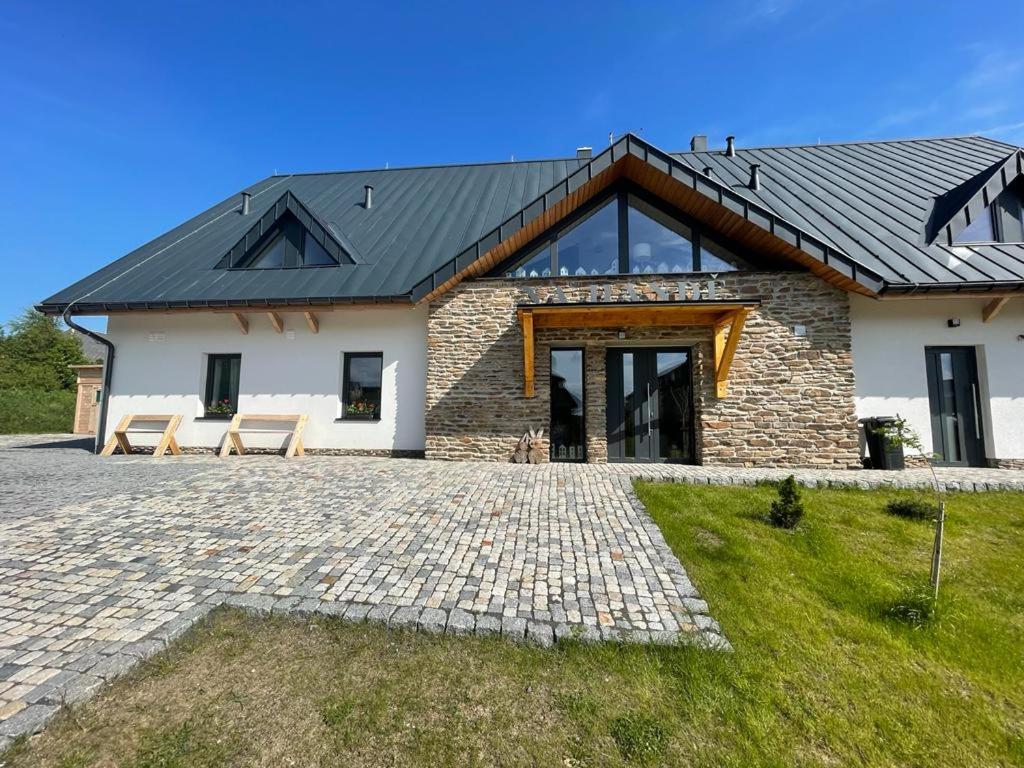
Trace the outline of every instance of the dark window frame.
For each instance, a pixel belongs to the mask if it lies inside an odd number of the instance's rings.
[[[549,391],[553,371],[552,358],[555,352],[559,351],[580,352],[581,360],[581,388],[583,398],[581,404],[581,434],[582,456],[574,459],[556,459],[551,456],[550,446],[551,430],[551,403],[548,404],[549,416],[548,430],[549,434],[549,461],[553,463],[587,463],[588,459],[587,432],[587,352],[584,346],[577,345],[573,346],[549,346]]]
[[[238,410],[238,402],[240,385],[241,353],[208,353],[206,357],[206,378],[204,402],[204,419],[231,419]],[[231,413],[212,413],[208,410],[212,404],[215,366],[218,361],[235,360],[239,360],[239,380],[232,398],[228,398],[232,409]]]
[[[734,255],[741,265],[733,271],[756,271],[756,265],[739,253],[739,249],[727,238],[712,231],[707,226],[682,212],[674,209],[663,201],[643,188],[631,182],[620,182],[588,202],[527,244],[488,273],[488,278],[518,279],[543,279],[568,278],[585,279],[621,277],[629,277],[629,226],[628,221],[629,195],[634,196],[663,215],[675,220],[692,232],[693,269],[692,273],[645,273],[648,277],[652,274],[712,274],[701,269],[701,237],[706,237]],[[557,241],[607,204],[617,200],[618,209],[618,225],[619,273],[612,275],[586,276],[558,275]],[[549,247],[550,251],[549,277],[509,277],[508,273]]]
[[[381,420],[383,405],[383,352],[343,352],[341,392],[342,406],[340,420],[345,421],[365,421],[376,422]],[[370,415],[354,413],[349,413],[349,385],[351,360],[356,358],[365,359],[375,359],[379,360],[380,395],[375,414]]]

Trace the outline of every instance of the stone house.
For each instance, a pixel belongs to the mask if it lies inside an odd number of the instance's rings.
[[[1024,466],[1024,151],[983,137],[782,147],[708,149],[705,137],[694,137],[687,152],[665,152],[630,133],[597,154],[584,147],[569,159],[273,176],[260,181],[39,304],[49,314],[105,315],[115,356],[104,392],[100,443],[125,413],[182,414],[178,443],[193,448],[216,448],[232,413],[304,413],[307,449],[508,462],[526,430],[544,430],[543,453],[550,461],[664,461],[747,466],[859,466],[863,456],[862,418],[900,415],[947,464]]]

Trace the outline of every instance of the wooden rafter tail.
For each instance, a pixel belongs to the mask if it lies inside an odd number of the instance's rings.
[[[1000,313],[1010,299],[1008,296],[994,298],[986,304],[982,311],[982,315],[983,323],[990,323]]]
[[[236,312],[233,315],[241,333],[244,335],[249,333],[249,320],[244,314]]]
[[[284,330],[284,324],[281,315],[276,312],[273,311],[266,313],[276,333],[281,334]]]
[[[312,333],[317,335],[320,327],[319,320],[314,312],[306,311],[303,314],[309,328]]]

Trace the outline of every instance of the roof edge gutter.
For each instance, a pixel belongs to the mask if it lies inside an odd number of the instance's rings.
[[[300,311],[318,308],[384,304],[413,304],[410,293],[383,296],[340,298],[326,297],[279,299],[255,299],[237,300],[229,299],[196,301],[186,300],[159,302],[99,302],[87,304],[74,301],[69,304],[39,304],[35,308],[42,313],[53,316],[66,312],[74,305],[76,315],[104,315],[112,313],[135,312],[216,311],[229,312],[235,310],[276,311]]]
[[[115,357],[115,346],[109,339],[80,325],[72,320],[69,313],[73,303],[66,306],[61,316],[62,321],[73,329],[105,346],[107,350],[107,354],[104,364],[104,368],[101,403],[94,446],[94,453],[100,453],[105,439],[106,427],[113,368]]]
[[[929,294],[933,294],[937,297],[946,296],[956,296],[982,298],[996,294],[1024,294],[1024,281],[987,281],[983,283],[886,283],[878,298],[894,300]]]

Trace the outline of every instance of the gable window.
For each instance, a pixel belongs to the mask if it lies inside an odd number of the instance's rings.
[[[206,385],[204,409],[206,418],[230,418],[237,412],[240,375],[240,354],[209,354],[207,358]]]
[[[382,385],[382,352],[373,353],[343,353],[342,402],[343,418],[359,420],[380,420]]]
[[[725,248],[705,235],[697,225],[680,220],[646,198],[630,192],[619,192],[583,216],[548,233],[523,256],[497,273],[516,278],[604,276],[622,274],[662,274],[704,272],[716,273],[748,268],[744,262]]]
[[[242,269],[273,269],[299,267],[335,266],[339,263],[295,216],[288,211],[277,223],[266,238],[248,253],[242,255],[231,267]]]

